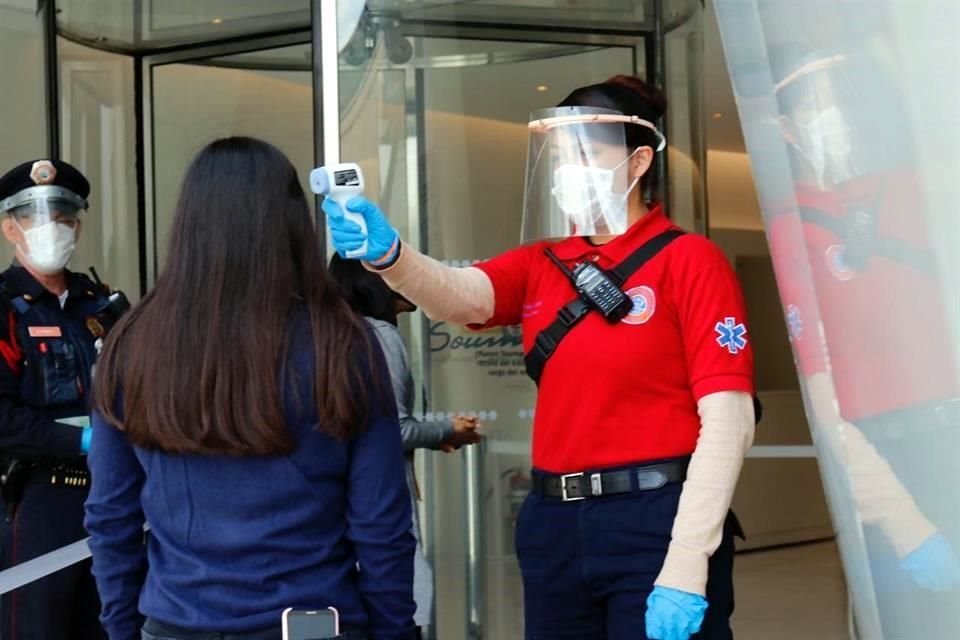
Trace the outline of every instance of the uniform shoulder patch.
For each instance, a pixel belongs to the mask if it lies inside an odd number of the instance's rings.
[[[722,321],[718,321],[715,326],[715,331],[717,334],[716,341],[719,346],[726,349],[731,354],[735,355],[744,350],[747,344],[747,330],[745,326],[742,322],[738,322],[735,317],[726,317]]]

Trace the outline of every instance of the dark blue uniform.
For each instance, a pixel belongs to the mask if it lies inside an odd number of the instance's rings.
[[[0,558],[5,569],[86,537],[82,524],[89,477],[81,448],[82,429],[56,420],[88,416],[93,367],[96,355],[96,341],[107,329],[101,312],[107,302],[104,291],[83,275],[67,272],[67,297],[62,308],[60,298],[46,290],[26,269],[15,265],[0,275],[0,451],[5,478],[3,497],[4,515],[0,528]],[[88,561],[73,566],[3,596],[0,600],[0,636],[5,640],[44,640],[105,638],[98,620],[100,606]]]

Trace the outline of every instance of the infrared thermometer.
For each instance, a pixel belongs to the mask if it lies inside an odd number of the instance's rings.
[[[366,222],[361,214],[348,211],[345,204],[352,198],[363,194],[364,188],[364,181],[362,171],[358,164],[349,162],[315,168],[311,171],[309,180],[311,189],[315,194],[331,198],[339,204],[346,218],[359,225],[365,235],[367,231]],[[365,240],[360,248],[347,253],[347,257],[356,258],[364,256],[367,251],[367,241]]]

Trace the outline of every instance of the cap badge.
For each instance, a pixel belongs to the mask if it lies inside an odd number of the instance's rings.
[[[53,183],[57,173],[53,164],[47,160],[42,160],[34,163],[31,170],[30,176],[34,183],[38,185],[47,185]]]

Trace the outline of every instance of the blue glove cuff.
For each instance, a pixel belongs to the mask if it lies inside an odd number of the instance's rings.
[[[80,445],[82,453],[88,453],[90,449],[92,440],[92,428],[84,428],[82,432]]]
[[[647,609],[645,618],[647,637],[657,640],[687,640],[701,629],[708,605],[704,596],[656,585],[647,600]]]
[[[369,262],[370,266],[378,270],[389,268],[396,262],[399,257],[401,249],[401,242],[398,234],[397,234],[387,253],[377,260]]]

